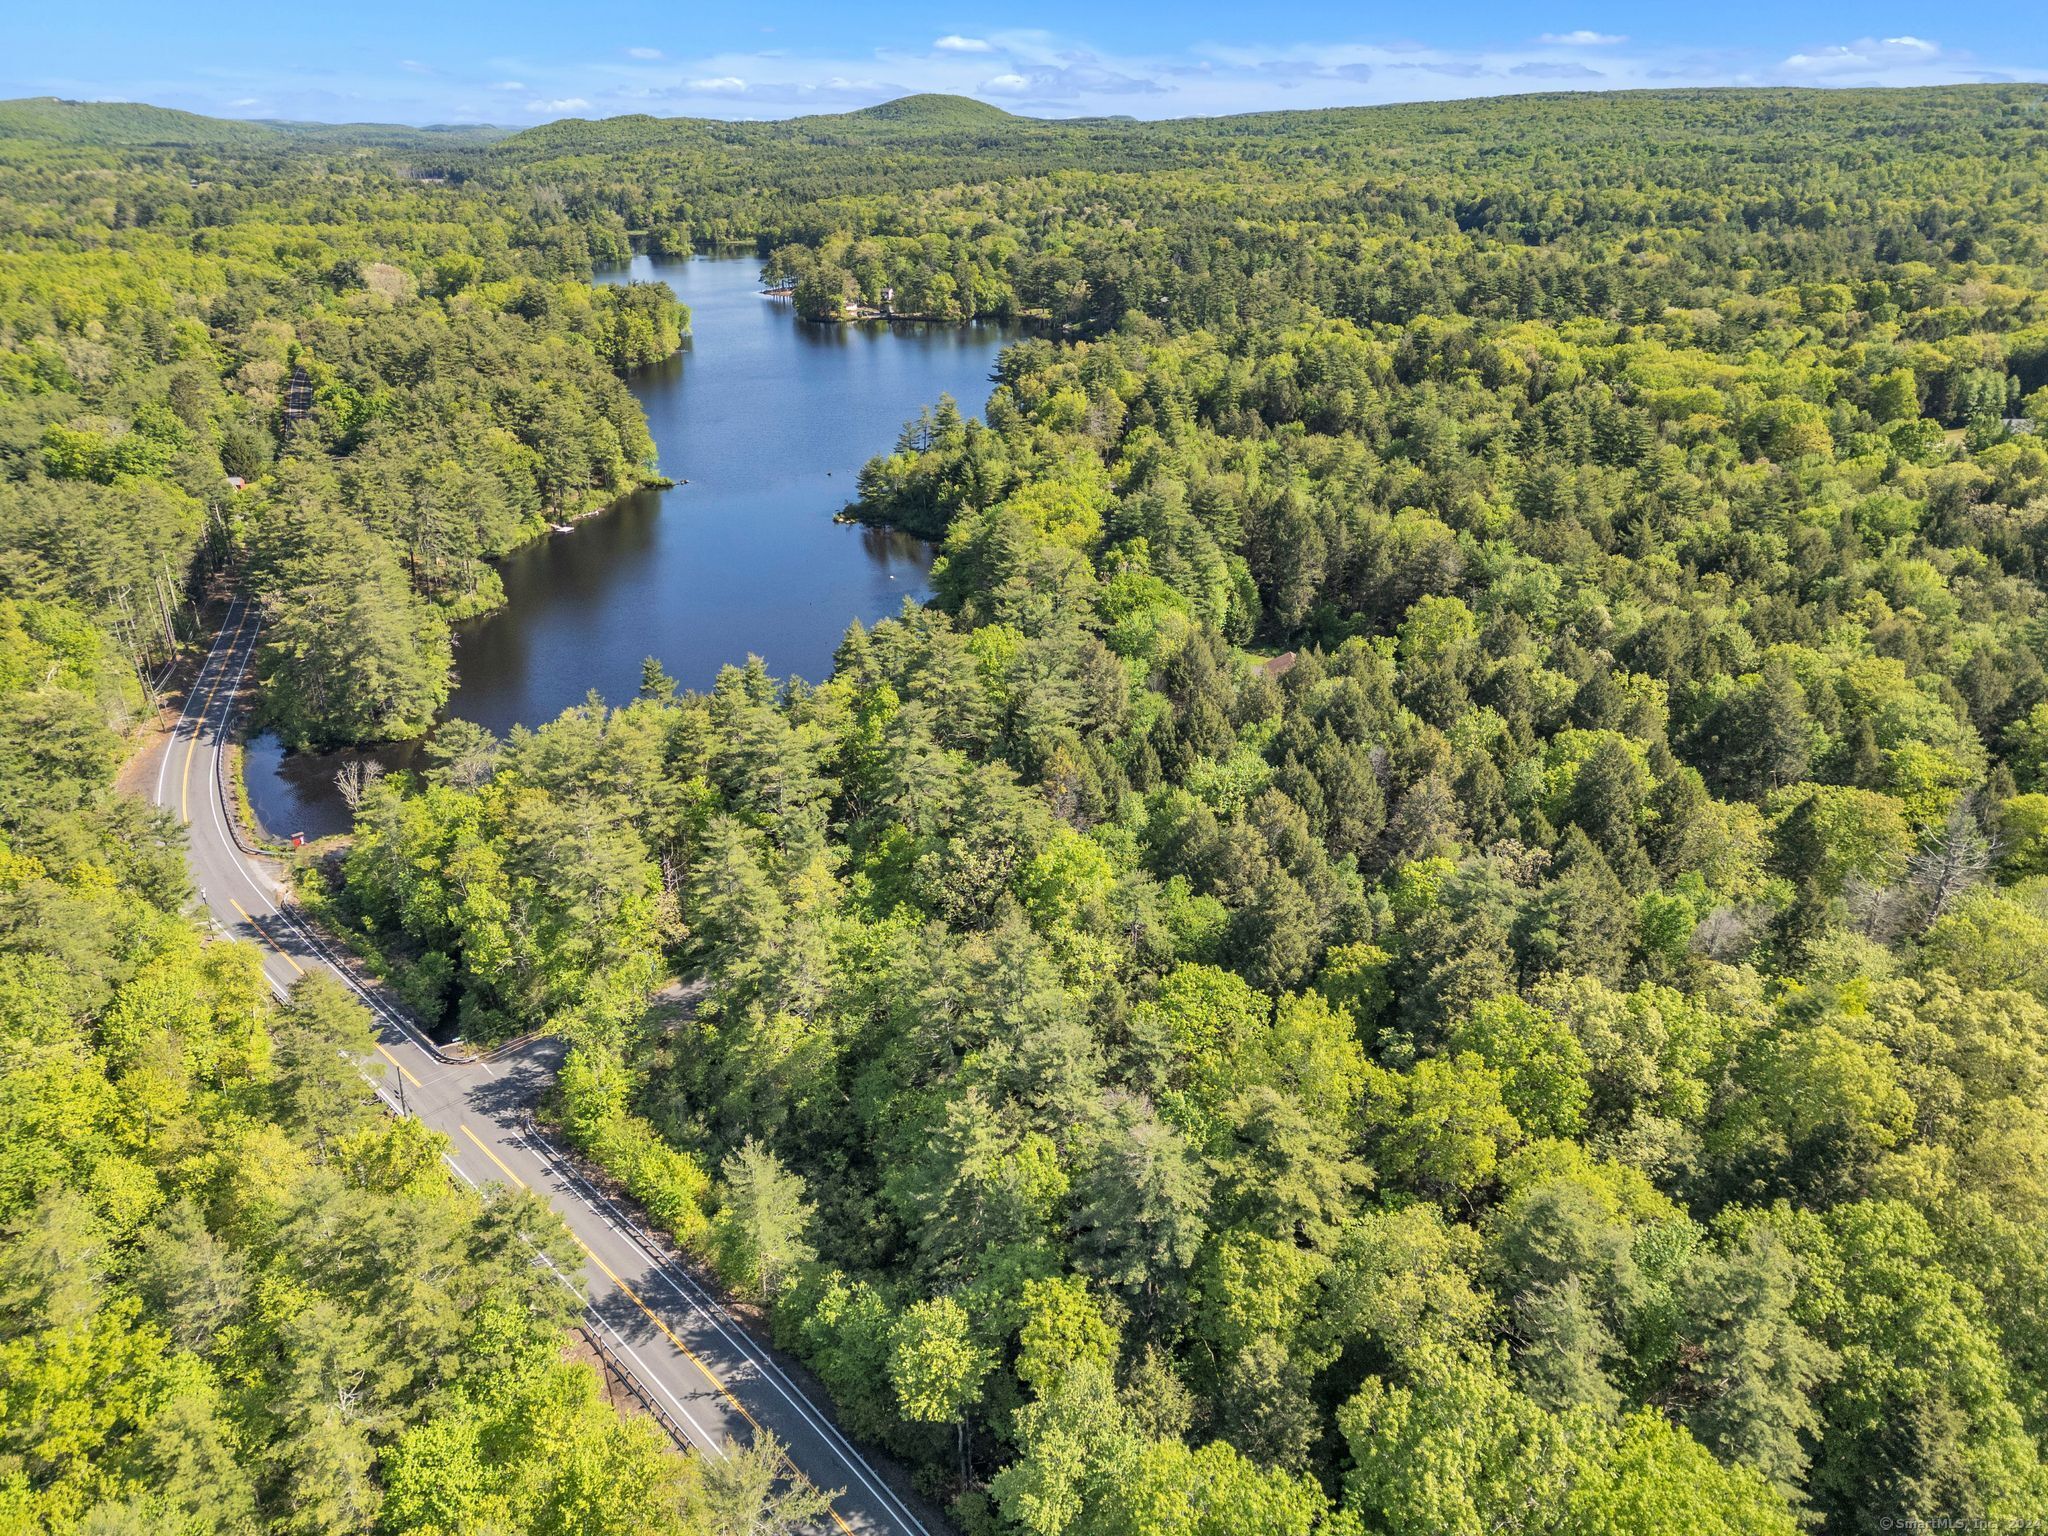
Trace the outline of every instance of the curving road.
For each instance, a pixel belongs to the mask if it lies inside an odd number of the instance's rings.
[[[686,1266],[665,1258],[631,1215],[583,1178],[535,1128],[529,1113],[553,1072],[561,1047],[544,1039],[489,1063],[456,1060],[437,1050],[394,1006],[358,982],[330,945],[290,906],[275,868],[240,851],[223,802],[223,747],[260,622],[253,603],[233,600],[164,749],[153,798],[187,824],[189,866],[201,900],[221,930],[263,946],[266,977],[281,995],[304,972],[326,969],[357,994],[373,1014],[386,1071],[380,1094],[394,1111],[414,1115],[449,1138],[448,1163],[455,1175],[471,1185],[508,1184],[540,1193],[562,1215],[586,1256],[585,1272],[574,1280],[587,1300],[587,1323],[672,1431],[711,1457],[765,1427],[785,1445],[793,1470],[820,1488],[838,1491],[824,1536],[939,1536],[946,1528],[930,1511],[900,1492],[839,1429],[826,1405],[740,1326]]]

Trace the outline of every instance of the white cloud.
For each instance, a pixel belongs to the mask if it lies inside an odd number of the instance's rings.
[[[1926,67],[1946,58],[1940,44],[1912,36],[1900,36],[1881,40],[1867,37],[1848,43],[1814,48],[1790,55],[1782,62],[1781,69],[1795,76],[1821,78],[1853,77],[1874,82],[1892,80],[1907,84]]]
[[[545,59],[510,53],[482,57],[474,83],[459,82],[439,66],[416,77],[391,60],[364,72],[306,69],[297,75],[221,70],[203,86],[174,91],[147,81],[46,82],[63,93],[113,95],[247,116],[239,101],[258,99],[266,114],[331,121],[449,121],[452,116],[526,120],[635,113],[763,118],[842,112],[920,91],[977,96],[1035,116],[1126,114],[1155,118],[1483,97],[1523,91],[1672,88],[1742,85],[1864,86],[2045,78],[2048,60],[2005,46],[1994,63],[1914,34],[1818,42],[1793,53],[1655,43],[1581,30],[1495,47],[1339,42],[1175,45],[1152,52],[1097,48],[1084,37],[1036,28],[1004,28],[977,35],[916,33],[897,45],[832,48],[785,36],[705,52],[652,58],[610,43],[590,56]],[[474,110],[478,96],[499,105]]]
[[[421,74],[430,74],[434,72],[431,67],[418,60],[408,58],[399,61],[399,67],[408,73]]]
[[[637,60],[652,61],[660,60],[665,56],[662,50],[653,47],[637,46],[625,49],[625,53],[629,57]]]

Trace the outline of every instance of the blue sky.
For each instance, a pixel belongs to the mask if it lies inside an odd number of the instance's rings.
[[[2048,19],[2033,0],[2013,5],[1758,3],[1734,0],[1708,5],[1576,3],[1397,6],[1372,3],[1068,3],[857,6],[820,0],[737,6],[615,0],[577,7],[521,1],[242,1],[84,0],[68,5],[9,0],[0,94],[145,101],[227,116],[525,125],[554,118],[638,112],[753,119],[845,110],[914,91],[955,91],[1041,117],[1124,112],[1146,118],[1553,90],[1747,84],[1908,85],[1980,80],[2048,80]]]

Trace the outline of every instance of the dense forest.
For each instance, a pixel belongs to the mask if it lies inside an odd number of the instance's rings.
[[[264,585],[277,634],[311,633],[314,601],[348,603],[358,628],[445,601],[423,572],[467,570],[474,588],[543,489],[550,430],[573,440],[614,419],[626,475],[645,463],[644,426],[613,375],[632,350],[672,350],[681,318],[658,292],[591,293],[531,255],[501,256],[495,297],[446,303],[368,259],[402,244],[400,228],[352,224],[342,202],[321,205],[322,237],[270,223],[267,204],[140,234],[169,169],[0,139],[8,233],[0,242],[0,419],[5,421],[0,503],[0,1530],[103,1535],[522,1531],[604,1536],[740,1536],[810,1517],[816,1498],[782,1488],[772,1442],[718,1461],[679,1456],[652,1422],[618,1415],[593,1369],[569,1354],[579,1256],[558,1216],[531,1193],[475,1193],[449,1179],[442,1139],[378,1101],[368,1015],[338,985],[315,976],[274,998],[251,946],[216,941],[190,912],[180,826],[112,781],[216,564],[237,560]],[[441,473],[472,473],[482,444],[499,448],[494,481],[441,504],[447,545],[408,566],[408,494]],[[277,651],[270,696],[285,717],[315,721],[285,662],[339,695],[355,685],[337,669],[374,662],[327,636],[328,654]],[[295,361],[321,380],[317,405],[287,432],[278,387]],[[553,427],[509,383],[525,370],[570,414]],[[493,249],[494,226],[402,235]],[[503,367],[495,380],[463,378],[481,358]]]
[[[307,744],[419,736],[448,695],[452,658],[447,623],[503,600],[491,560],[562,519],[601,508],[651,475],[652,443],[620,371],[675,352],[688,318],[659,285],[589,286],[591,264],[627,253],[623,231],[572,224],[537,195],[525,206],[445,195],[369,152],[118,152],[0,138],[0,482],[8,499],[0,549],[21,623],[50,630],[55,606],[97,617],[110,654],[90,658],[103,696],[143,687],[182,638],[180,602],[197,564],[244,558],[270,622],[259,658],[268,714],[288,740]],[[301,375],[308,399],[294,411],[286,398]]]
[[[502,139],[374,143],[133,124],[116,147],[0,118],[0,657],[8,1287],[0,1474],[30,1524],[172,1486],[318,1530],[284,1505],[305,1461],[356,1468],[391,1530],[534,1521],[522,1505],[424,1506],[427,1459],[503,1442],[483,1423],[540,1378],[691,1520],[703,1474],[653,1470],[544,1355],[553,1293],[504,1256],[545,1214],[453,1194],[336,1064],[350,1020],[315,993],[246,1025],[247,960],[182,928],[176,838],[106,786],[195,580],[232,563],[265,600],[264,710],[305,742],[419,735],[446,694],[448,620],[495,600],[491,555],[650,473],[645,429],[618,373],[677,345],[672,295],[586,282],[629,248],[744,242],[816,318],[867,308],[1031,319],[982,402],[937,401],[861,474],[859,515],[937,540],[936,601],[846,636],[829,679],[776,679],[749,662],[692,695],[650,661],[640,694],[501,739],[454,721],[418,773],[375,786],[317,903],[430,1016],[480,1040],[548,1027],[574,1042],[549,1113],[813,1366],[851,1431],[902,1456],[974,1536],[1888,1532],[1921,1520],[2017,1526],[2048,1509],[2048,120],[2039,86],[1892,93],[1727,92],[1538,98],[1161,124],[1033,122],[942,99],[784,125],[573,121]],[[515,1320],[485,1360],[352,1333],[384,1405],[342,1431],[292,1406],[299,1349],[377,1278],[331,1233],[337,1191],[465,1256],[418,1331],[470,1309]],[[94,1328],[159,1356],[125,1405],[86,1393]],[[255,1457],[150,1449],[174,1398]],[[553,1488],[530,1446],[479,1500]],[[288,424],[282,390],[303,366],[317,404]],[[704,984],[695,1007],[649,1004],[674,975]]]

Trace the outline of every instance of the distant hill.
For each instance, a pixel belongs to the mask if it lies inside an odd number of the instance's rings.
[[[747,121],[634,114],[600,119],[564,118],[521,131],[477,125],[408,126],[366,123],[333,124],[276,120],[228,120],[144,104],[70,101],[48,96],[0,102],[0,136],[105,148],[282,149],[298,144],[407,150],[502,145],[518,157],[621,152],[660,146],[831,143],[852,146],[885,141],[966,140],[986,145],[1009,139],[1030,140],[1071,130],[1076,124],[1025,117],[968,97],[924,92],[852,111],[782,120]]]
[[[561,119],[510,135],[501,142],[510,151],[535,155],[601,153],[698,142],[728,145],[756,145],[829,141],[841,144],[967,138],[982,140],[1057,130],[1065,124],[1015,115],[988,103],[963,96],[929,93],[904,97],[854,111],[777,120],[745,121],[689,117],[660,118],[642,114],[596,119]]]
[[[0,101],[0,137],[41,139],[54,142],[115,147],[254,147],[277,140],[281,131],[273,125],[217,119],[178,110],[133,103],[69,101],[54,96]]]
[[[277,120],[230,120],[136,103],[70,101],[52,96],[0,101],[0,138],[22,138],[77,145],[116,148],[173,148],[260,149],[298,143],[405,148],[457,144],[483,144],[506,136],[512,130],[474,125],[439,125],[422,128],[382,124],[334,124]]]
[[[363,123],[335,124],[286,120],[261,120],[261,126],[272,128],[298,142],[313,142],[343,146],[361,146],[412,149],[493,143],[517,132],[513,129],[489,125],[463,124],[440,124],[417,127],[395,124]]]
[[[747,140],[760,130],[780,125],[686,117],[659,118],[646,114],[630,114],[599,119],[564,118],[513,133],[502,141],[503,147],[520,155],[586,154],[636,150],[655,145],[691,140]]]
[[[799,123],[823,121],[862,121],[941,130],[974,129],[1018,125],[1031,121],[974,98],[938,93],[914,94],[828,118],[797,119]]]

